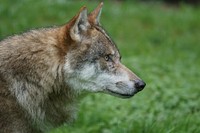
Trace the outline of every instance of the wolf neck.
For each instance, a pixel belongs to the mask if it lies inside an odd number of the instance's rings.
[[[76,117],[72,114],[75,109],[72,105],[74,102],[74,98],[75,94],[69,87],[65,85],[63,74],[63,67],[65,56],[67,49],[65,46],[60,44],[60,41],[57,35],[62,33],[59,33],[60,28],[54,28],[50,30],[43,30],[43,29],[35,31],[35,30],[25,33],[24,34],[23,38],[20,36],[15,36],[10,38],[6,41],[1,42],[5,49],[0,49],[3,54],[4,54],[4,58],[9,60],[0,59],[0,65],[2,71],[0,71],[0,75],[4,75],[4,72],[7,72],[7,75],[3,77],[7,83],[13,83],[8,86],[9,90],[16,99],[24,111],[27,112],[27,116],[31,117],[36,125],[40,125],[44,127],[48,128],[49,126],[57,126],[61,124],[65,121],[71,121]],[[16,44],[11,43],[16,41]],[[42,123],[37,123],[42,120]],[[54,125],[52,123],[57,123]]]

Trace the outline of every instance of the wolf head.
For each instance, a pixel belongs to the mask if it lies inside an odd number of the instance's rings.
[[[69,47],[67,53],[65,57],[65,64],[64,68],[65,74],[65,80],[68,86],[74,90],[79,91],[86,90],[92,92],[101,92],[106,93],[124,98],[127,98],[132,96],[143,89],[145,87],[145,83],[137,76],[120,62],[121,58],[118,48],[109,36],[102,27],[99,21],[103,4],[102,2],[94,11],[87,15],[87,11],[86,7],[82,7],[79,13],[71,20],[65,25],[67,37],[67,42],[70,42]]]

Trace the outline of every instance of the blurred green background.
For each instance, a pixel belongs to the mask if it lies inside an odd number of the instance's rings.
[[[200,77],[200,10],[199,6],[188,5],[181,2],[174,5],[168,3],[152,2],[141,2],[138,0],[129,1],[131,0],[120,1],[105,1],[102,13],[101,22],[118,46],[123,57],[122,62],[141,77],[147,84],[146,88],[141,92],[130,99],[121,99],[104,94],[89,94],[80,100],[78,117],[76,122],[70,125],[65,125],[50,132],[53,133],[200,133],[200,86],[199,88]],[[0,0],[0,40],[7,36],[23,32],[34,28],[45,27],[64,24],[78,12],[81,6],[86,5],[91,12],[98,4],[98,1],[94,1],[56,0]]]

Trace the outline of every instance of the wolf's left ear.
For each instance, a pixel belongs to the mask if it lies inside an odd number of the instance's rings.
[[[74,16],[76,17],[72,19],[73,23],[73,24],[70,29],[70,35],[73,40],[77,41],[81,41],[81,38],[84,32],[86,32],[88,28],[90,25],[88,21],[87,11],[86,7],[82,7],[78,15],[76,16]]]
[[[95,8],[97,9],[93,9],[95,10],[91,12],[88,17],[90,22],[91,23],[96,25],[100,25],[100,18],[103,4],[103,2],[102,2]]]

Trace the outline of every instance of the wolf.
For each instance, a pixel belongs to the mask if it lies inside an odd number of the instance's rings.
[[[22,34],[9,37],[0,42],[0,133],[40,133],[48,131],[65,123],[72,123],[76,117],[77,107],[76,109],[77,98],[83,91],[90,92],[101,92],[123,98],[130,98],[145,87],[146,83],[142,80],[120,62],[121,56],[117,47],[114,42],[100,24],[100,17],[103,3],[100,3],[89,15],[85,6],[81,8],[77,15],[74,16],[70,21],[63,25],[54,27],[31,30]]]

